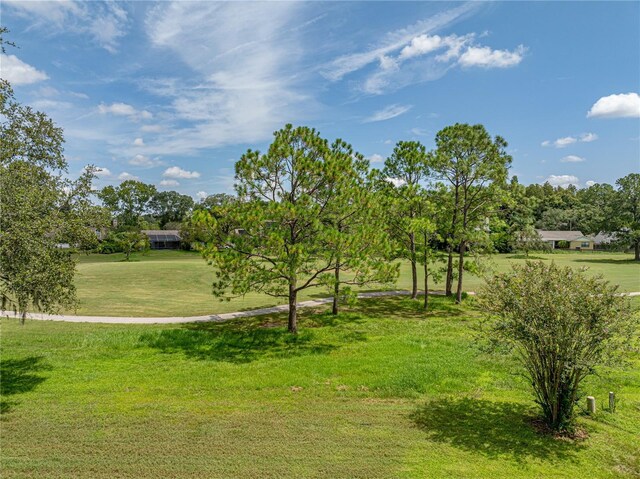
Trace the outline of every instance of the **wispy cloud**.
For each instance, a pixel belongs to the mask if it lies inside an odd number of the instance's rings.
[[[86,2],[70,0],[54,1],[36,1],[4,0],[2,5],[12,9],[18,15],[30,21],[32,27],[42,29],[54,34],[70,32],[90,36],[96,44],[112,53],[117,51],[119,41],[126,33],[129,22],[128,14],[121,4],[114,1],[98,2]]]
[[[400,105],[394,104],[386,107],[374,113],[368,117],[363,120],[364,123],[384,121],[397,117],[409,111],[412,107],[412,105]]]
[[[603,97],[596,101],[587,114],[587,118],[640,118],[640,94],[632,92],[625,94],[615,94]]]
[[[289,121],[298,121],[314,109],[314,100],[304,92],[299,72],[299,65],[305,58],[302,31],[315,23],[307,13],[308,6],[293,2],[261,2],[195,3],[174,2],[159,4],[151,10],[146,21],[146,32],[153,46],[172,52],[189,68],[191,80],[161,79],[146,85],[150,92],[169,100],[168,114],[173,122],[179,122],[180,127],[172,129],[141,150],[146,155],[170,154],[189,154],[198,150],[231,144],[256,142],[268,139],[274,130]]]
[[[98,112],[102,114],[112,114],[118,116],[124,116],[134,120],[145,119],[145,120],[150,119],[154,116],[149,111],[145,110],[138,110],[131,105],[125,103],[117,102],[110,105],[102,103],[98,107]]]
[[[384,40],[378,45],[365,51],[341,56],[324,66],[322,74],[331,81],[337,81],[372,64],[377,64],[372,72],[367,73],[364,79],[358,83],[360,91],[370,94],[380,94],[416,83],[437,80],[453,68],[460,67],[467,69],[477,67],[486,69],[493,68],[506,68],[518,65],[524,57],[526,49],[522,44],[513,50],[499,50],[476,43],[476,39],[485,36],[471,33],[462,36],[454,34],[443,36],[433,34],[434,31],[445,27],[472,11],[480,5],[468,3],[416,23],[404,29],[388,33]]]
[[[333,81],[340,80],[346,75],[378,61],[391,53],[396,52],[411,43],[414,38],[444,28],[479,6],[471,1],[462,5],[417,22],[405,28],[388,33],[378,46],[361,52],[343,55],[332,61],[323,68],[322,72],[325,77]]]
[[[567,155],[561,159],[561,162],[566,163],[573,163],[582,162],[586,161],[585,158],[575,155]]]

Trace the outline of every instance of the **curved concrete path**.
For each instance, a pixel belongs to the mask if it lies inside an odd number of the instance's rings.
[[[120,317],[98,316],[53,315],[41,313],[28,313],[26,318],[34,320],[62,321],[67,322],[125,324],[166,324],[200,322],[221,322],[235,318],[252,317],[289,311],[288,305],[281,305],[277,306],[238,312],[225,313],[202,316],[180,317]],[[400,290],[391,291],[369,292],[358,294],[358,298],[370,298],[390,296],[401,296],[410,295],[410,291]],[[333,302],[331,297],[315,300],[309,300],[298,303],[298,308],[314,307]],[[11,311],[0,311],[0,316],[13,318],[19,317]],[[640,292],[628,292],[620,295],[632,297],[640,296]],[[443,291],[430,291],[429,295],[444,295]],[[475,292],[466,292],[470,295],[475,295]]]
[[[91,316],[53,315],[41,313],[28,313],[26,318],[34,320],[42,320],[89,323],[132,324],[165,324],[199,322],[220,322],[236,318],[251,317],[283,312],[287,312],[289,308],[287,304],[278,306],[238,312],[225,313],[202,316],[180,317],[125,317]],[[389,296],[399,296],[410,295],[410,291],[391,291],[369,292],[358,294],[358,298],[371,298]],[[299,302],[298,308],[314,307],[333,302],[331,297],[322,299]],[[0,311],[1,316],[17,318],[17,315],[9,311]],[[430,295],[444,295],[441,291],[430,291]],[[470,295],[476,294],[469,291]]]

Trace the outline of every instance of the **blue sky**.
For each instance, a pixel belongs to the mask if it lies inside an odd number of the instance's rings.
[[[525,184],[548,181],[557,185],[611,182],[640,168],[640,2],[512,2],[508,3],[384,2],[229,3],[195,2],[20,2],[2,1],[2,23],[19,49],[9,48],[0,65],[1,77],[11,80],[19,100],[48,113],[65,131],[70,176],[76,176],[87,163],[103,167],[98,187],[132,178],[195,196],[233,190],[233,163],[249,148],[265,150],[273,132],[288,122],[316,127],[327,139],[342,137],[379,167],[398,140],[419,140],[431,149],[436,131],[455,122],[483,123],[492,135],[502,135],[508,142],[513,161],[512,172]]]

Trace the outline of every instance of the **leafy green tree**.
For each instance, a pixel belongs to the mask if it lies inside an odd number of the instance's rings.
[[[555,431],[571,430],[574,418],[574,407],[579,399],[581,383],[599,366],[621,354],[637,339],[638,317],[631,314],[628,301],[616,294],[617,286],[612,286],[599,277],[589,277],[585,273],[551,264],[527,261],[525,265],[515,265],[510,272],[498,275],[488,281],[479,298],[480,305],[489,315],[485,330],[492,342],[505,345],[512,349],[523,364],[546,422]]]
[[[236,190],[241,202],[230,210],[231,223],[239,226],[224,237],[223,244],[209,243],[202,253],[217,269],[217,280],[214,284],[214,294],[224,298],[249,292],[262,292],[271,296],[288,298],[289,306],[288,330],[297,333],[297,298],[300,291],[325,284],[321,277],[334,270],[336,263],[335,254],[327,253],[326,246],[336,234],[332,213],[336,208],[332,205],[341,195],[332,195],[344,175],[350,175],[351,159],[343,155],[334,155],[326,140],[314,129],[287,125],[276,133],[266,155],[249,149],[236,164]],[[212,224],[218,223],[211,217]]]
[[[139,229],[143,220],[142,216],[150,209],[151,201],[157,193],[155,186],[134,180],[127,180],[116,186],[106,186],[98,193],[98,197],[103,203],[113,214],[117,222],[117,227],[119,230],[134,229]]]
[[[457,302],[461,302],[464,267],[464,256],[474,237],[478,236],[488,216],[498,210],[504,195],[504,189],[511,158],[505,151],[508,143],[498,135],[493,140],[482,125],[455,124],[438,132],[436,136],[436,150],[431,155],[431,162],[434,173],[448,182],[450,190],[450,200],[448,206],[450,213],[450,225],[447,231],[448,258],[446,287],[447,294],[451,294],[453,278],[453,252],[456,247],[458,251],[458,281],[456,297]]]
[[[585,234],[595,234],[611,230],[612,221],[615,217],[615,189],[610,184],[595,184],[589,187],[578,191],[578,202],[580,231]]]
[[[153,215],[158,221],[162,229],[168,222],[180,222],[190,213],[194,206],[194,202],[191,196],[181,194],[175,191],[156,192],[150,200],[148,205]]]
[[[614,197],[614,205],[613,210],[615,215],[612,222],[615,226],[608,229],[615,233],[619,241],[630,246],[634,251],[634,257],[636,261],[640,261],[640,174],[636,173],[632,173],[616,181],[618,188]]]
[[[420,207],[420,196],[422,188],[420,182],[425,180],[429,173],[426,150],[421,143],[413,141],[400,141],[396,145],[392,154],[385,162],[385,166],[381,173],[383,180],[382,194],[386,197],[387,216],[391,226],[391,231],[395,240],[400,246],[400,256],[410,261],[412,276],[412,299],[418,298],[418,287],[416,245],[416,233],[412,226],[413,220],[417,218]]]
[[[141,252],[148,251],[150,247],[149,240],[146,234],[136,231],[124,231],[114,234],[112,240],[125,255],[125,260],[130,262],[130,255],[135,252]]]
[[[75,287],[74,283],[75,263],[70,251],[58,247],[62,242],[78,248],[92,248],[98,243],[93,227],[101,227],[101,210],[90,205],[91,182],[94,177],[94,169],[90,168],[76,181],[65,179],[67,165],[63,155],[63,132],[46,115],[16,102],[9,82],[0,79],[0,185],[0,298],[2,309],[10,307],[19,313],[23,323],[28,309],[35,308],[44,312],[53,312],[75,305]]]

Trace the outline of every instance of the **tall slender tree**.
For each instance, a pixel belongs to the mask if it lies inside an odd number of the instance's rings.
[[[392,154],[386,161],[381,174],[384,181],[384,193],[387,197],[388,216],[393,236],[400,247],[401,257],[410,261],[412,276],[412,291],[411,296],[414,300],[418,294],[418,287],[416,245],[416,233],[412,226],[412,221],[417,218],[420,205],[421,182],[427,178],[429,172],[427,164],[427,155],[425,147],[419,142],[413,141],[400,141],[396,145]]]
[[[456,295],[457,302],[461,302],[464,268],[464,256],[473,237],[477,235],[488,215],[500,206],[511,160],[510,156],[505,152],[508,143],[501,137],[492,138],[482,125],[456,124],[445,128],[436,134],[436,149],[430,156],[433,169],[438,176],[448,182],[451,193],[450,208],[450,226],[447,232],[448,261],[446,286],[448,295],[452,293],[453,271],[453,250],[458,249],[458,281]]]
[[[334,234],[326,236],[330,242],[325,245],[325,255],[333,255],[335,262],[334,273],[326,278],[333,292],[332,314],[338,314],[340,298],[354,292],[349,288],[354,285],[360,286],[373,283],[389,283],[396,280],[399,265],[390,263],[391,249],[388,233],[385,228],[384,211],[376,196],[371,184],[373,179],[369,171],[369,162],[359,153],[354,153],[351,145],[339,139],[331,145],[333,160],[344,164],[344,172],[330,193],[333,197],[327,217]]]

